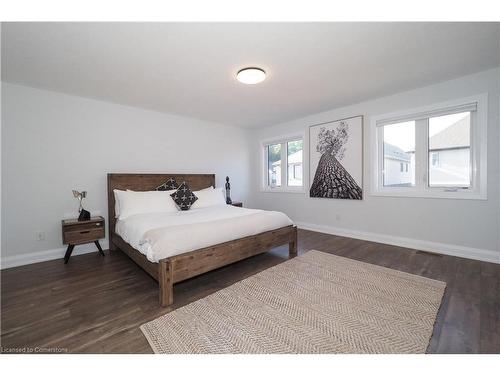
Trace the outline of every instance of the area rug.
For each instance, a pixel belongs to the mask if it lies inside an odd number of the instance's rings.
[[[141,326],[143,332],[155,353],[425,353],[432,334],[435,320],[446,285],[442,282],[317,251],[311,250],[303,255],[284,262],[174,311]]]

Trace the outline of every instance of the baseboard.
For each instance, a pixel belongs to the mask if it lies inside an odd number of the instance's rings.
[[[53,249],[30,253],[10,256],[1,256],[0,268],[5,269],[40,262],[57,259],[63,259],[67,248],[56,248],[58,249]],[[75,256],[98,251],[95,245],[92,243],[75,247],[71,257]],[[109,249],[109,244],[107,240],[99,241],[103,249]]]
[[[295,222],[298,228],[345,237],[375,242],[413,249],[420,250],[482,261],[500,264],[500,252],[496,252],[492,250],[481,249],[449,244],[427,241],[376,233],[353,230],[348,229],[302,222]]]
[[[335,227],[302,222],[295,222],[298,228],[340,236],[375,242],[413,249],[420,250],[477,260],[500,264],[500,252],[488,250],[435,242],[419,240],[410,238],[387,235]],[[11,256],[1,257],[0,268],[4,269],[56,259],[63,259],[66,248],[54,249]],[[97,251],[94,244],[88,244],[75,247],[72,257],[73,256],[84,254]],[[107,241],[101,241],[101,246],[106,249],[110,247]]]

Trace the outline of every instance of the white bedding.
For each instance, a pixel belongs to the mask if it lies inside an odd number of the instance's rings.
[[[160,213],[138,214],[117,221],[115,231],[121,236],[123,240],[142,253],[152,262],[157,262],[161,259],[240,238],[294,224],[285,214],[278,212],[234,207],[230,205],[215,206],[171,213]]]

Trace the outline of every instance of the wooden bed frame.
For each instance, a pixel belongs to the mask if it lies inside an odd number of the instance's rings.
[[[297,227],[292,225],[204,248],[163,259],[157,263],[151,262],[144,255],[124,241],[115,231],[116,220],[115,215],[115,208],[114,189],[123,190],[147,191],[152,190],[172,177],[178,182],[186,181],[192,190],[198,190],[215,185],[215,174],[108,174],[107,180],[108,184],[108,208],[109,242],[110,251],[120,249],[159,283],[159,301],[161,306],[167,306],[173,304],[173,284],[238,261],[267,251],[278,246],[289,244],[289,254],[294,257],[297,253]]]

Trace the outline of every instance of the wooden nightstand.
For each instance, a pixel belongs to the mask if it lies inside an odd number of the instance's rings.
[[[87,221],[79,221],[75,219],[62,220],[62,230],[63,244],[68,244],[67,250],[64,259],[65,265],[68,261],[76,244],[77,245],[94,242],[103,257],[104,253],[100,245],[98,240],[105,237],[105,219],[101,216],[96,216]]]
[[[241,202],[232,202],[231,205],[237,207],[243,207],[243,203]]]

